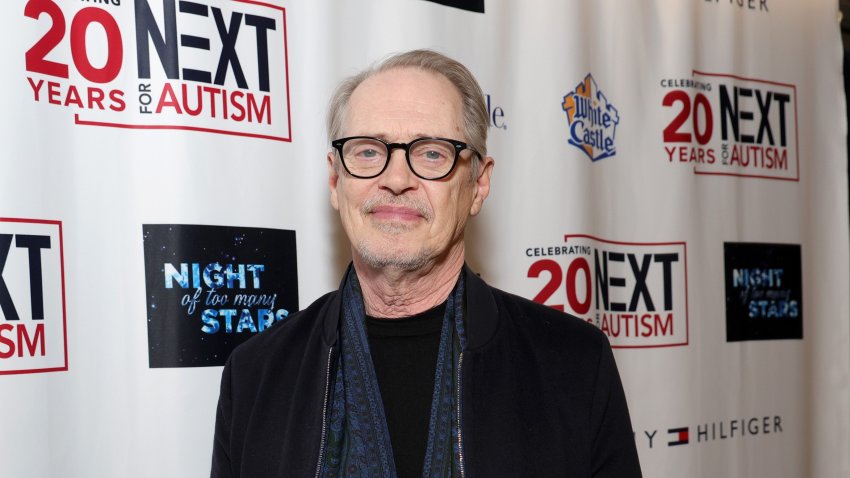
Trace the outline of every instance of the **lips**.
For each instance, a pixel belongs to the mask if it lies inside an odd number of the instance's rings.
[[[425,216],[417,209],[403,206],[387,205],[380,205],[372,208],[369,212],[372,217],[379,220],[398,221],[414,221],[422,219]]]

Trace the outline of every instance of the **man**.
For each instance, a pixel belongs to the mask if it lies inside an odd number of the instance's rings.
[[[488,286],[464,265],[464,232],[467,220],[479,212],[489,192],[494,160],[486,155],[487,113],[480,87],[465,66],[432,51],[414,51],[397,55],[341,84],[332,102],[328,122],[332,148],[327,158],[331,202],[351,243],[352,263],[338,290],[319,299],[309,307],[233,351],[224,369],[217,415],[212,468],[212,477],[335,477],[446,476],[475,477],[534,476],[627,478],[641,476],[626,402],[611,350],[604,335],[591,324]]]

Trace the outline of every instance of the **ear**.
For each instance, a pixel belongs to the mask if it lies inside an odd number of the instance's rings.
[[[328,179],[328,183],[330,191],[330,200],[331,204],[335,210],[339,210],[337,191],[339,176],[338,171],[335,165],[335,155],[334,151],[330,151],[327,155]]]
[[[474,216],[478,214],[483,206],[484,201],[488,197],[490,190],[491,178],[495,162],[494,158],[487,156],[481,160],[482,164],[479,170],[479,176],[475,180],[474,196],[472,204],[470,208],[470,215]]]

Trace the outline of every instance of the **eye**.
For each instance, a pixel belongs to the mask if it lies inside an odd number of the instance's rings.
[[[386,149],[383,144],[376,140],[368,138],[358,138],[346,142],[343,148],[343,156],[347,161],[370,162],[381,161],[386,155]]]
[[[454,154],[453,144],[439,140],[425,140],[415,144],[411,151],[411,157],[417,161],[433,163],[439,163],[450,162]]]
[[[366,159],[370,159],[378,156],[379,152],[372,148],[365,148],[361,150],[355,152],[357,157]]]
[[[445,158],[446,157],[444,153],[440,151],[433,150],[429,150],[424,152],[423,153],[424,158],[432,160],[440,160]]]

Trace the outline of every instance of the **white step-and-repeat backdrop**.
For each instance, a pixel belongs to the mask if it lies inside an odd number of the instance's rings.
[[[15,0],[2,3],[0,214],[0,476],[15,478],[206,477],[221,367],[230,350],[336,286],[350,254],[328,201],[324,115],[330,91],[339,80],[391,52],[424,47],[442,51],[467,64],[483,84],[491,121],[489,148],[496,161],[492,196],[468,233],[469,262],[489,283],[589,320],[605,331],[613,344],[630,403],[637,447],[647,477],[850,477],[850,336],[846,127],[837,3],[833,0],[528,1],[488,0]]]

